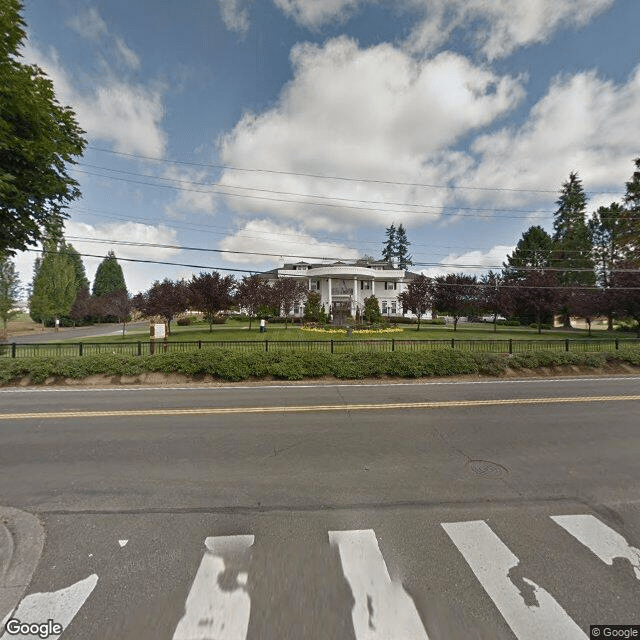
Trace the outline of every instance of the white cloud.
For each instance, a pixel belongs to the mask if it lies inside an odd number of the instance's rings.
[[[516,246],[497,245],[487,251],[476,250],[467,252],[460,254],[451,253],[441,260],[441,264],[447,266],[438,266],[420,270],[421,273],[430,277],[452,273],[461,273],[474,274],[479,277],[485,272],[490,270],[497,271],[501,270],[501,265],[506,261],[507,255],[513,252]]]
[[[72,239],[74,236],[93,239],[125,239],[131,242],[140,242],[164,244],[177,244],[176,231],[161,225],[149,225],[131,222],[113,223],[95,226],[70,220],[65,224],[65,236],[79,253],[103,257],[82,257],[88,279],[92,282],[98,265],[111,249],[118,258],[127,258],[157,260],[171,260],[180,250],[149,247],[123,246],[106,243],[98,243]],[[171,267],[159,265],[131,262],[121,260],[120,264],[123,270],[128,290],[133,293],[148,289],[154,280],[158,279],[158,272],[163,270],[168,273]],[[33,265],[38,252],[22,252],[16,254],[16,266],[23,286],[30,284],[33,277]]]
[[[455,0],[404,0],[407,5],[424,14],[423,20],[416,26],[407,43],[412,51],[433,51],[448,41],[456,28],[472,29],[478,46],[484,55],[489,59],[504,57],[520,47],[546,41],[559,29],[565,27],[583,27],[596,15],[611,7],[615,0],[562,0]]]
[[[138,83],[124,81],[108,72],[101,77],[95,78],[87,89],[73,83],[70,76],[61,64],[56,51],[52,48],[47,55],[29,42],[23,49],[24,59],[41,67],[53,81],[58,100],[63,104],[72,105],[81,127],[86,130],[89,137],[111,142],[117,151],[156,156],[163,156],[166,145],[166,135],[161,125],[164,115],[162,88],[155,86],[148,87]]]
[[[178,167],[170,164],[163,172],[163,177],[175,182],[176,186],[180,187],[176,194],[174,201],[164,206],[165,213],[174,218],[179,218],[192,213],[203,213],[214,214],[217,209],[217,200],[219,196],[208,187],[207,183],[211,184],[214,182],[211,178],[209,170],[189,167]]]
[[[274,0],[274,4],[299,24],[311,29],[316,29],[327,23],[336,21],[340,22],[344,20],[354,8],[358,6],[360,0]]]
[[[265,267],[281,266],[284,261],[298,262],[301,258],[295,256],[305,256],[330,259],[356,259],[359,255],[358,251],[340,243],[320,241],[305,231],[293,226],[275,223],[267,219],[256,219],[248,222],[238,231],[224,238],[219,244],[219,248],[228,251],[263,252],[269,254],[276,254],[274,258],[237,254],[224,254],[224,259],[235,264],[258,265]]]
[[[309,230],[351,228],[368,223],[388,223],[394,220],[414,225],[435,218],[448,197],[447,190],[428,190],[406,185],[383,184],[388,180],[412,183],[442,184],[467,169],[469,158],[448,149],[465,134],[490,123],[516,105],[524,94],[520,81],[508,76],[499,76],[455,54],[445,52],[428,61],[418,62],[389,43],[361,50],[355,41],[342,36],[319,46],[309,44],[297,45],[291,54],[295,77],[283,90],[276,106],[259,115],[246,114],[231,132],[219,141],[220,158],[224,164],[245,167],[261,167],[291,172],[323,175],[365,177],[379,182],[327,180],[309,176],[225,171],[218,184],[245,186],[266,190],[250,192],[252,198],[228,198],[228,205],[239,212],[267,213],[275,218],[302,220]],[[311,199],[290,194],[312,194],[319,197]],[[315,206],[329,201],[333,206]],[[346,200],[326,200],[327,196]]]
[[[546,41],[558,30],[565,27],[583,27],[595,16],[612,6],[615,0],[509,0],[400,0],[394,7],[413,11],[418,17],[406,44],[412,52],[432,52],[445,45],[457,28],[465,28],[474,38],[478,47],[489,60],[504,57],[520,47]],[[344,22],[358,6],[372,4],[377,0],[273,0],[275,5],[299,24],[313,30],[327,24]]]
[[[245,5],[244,7],[245,0],[218,0],[221,16],[225,26],[229,29],[243,34],[247,32],[249,28],[249,14]]]
[[[630,133],[640,130],[640,65],[626,83],[620,84],[601,79],[592,71],[555,79],[546,94],[533,108],[526,123],[519,128],[506,128],[491,134],[481,136],[472,144],[472,151],[480,157],[477,169],[469,174],[467,185],[484,187],[547,189],[555,187],[559,190],[571,171],[577,170],[587,191],[624,189],[624,181],[632,174],[632,159],[638,155],[638,140]],[[502,201],[520,202],[533,199],[533,194],[512,193],[502,195]],[[465,197],[478,201],[493,197],[484,192],[468,192]],[[609,195],[608,202],[615,200],[616,195]]]
[[[108,29],[106,24],[95,7],[89,7],[85,10],[81,11],[68,21],[67,25],[87,40],[95,40],[104,35],[108,34]]]
[[[127,66],[133,69],[139,69],[141,65],[140,60],[137,54],[127,46],[121,37],[117,36],[114,39],[116,50],[120,58]]]

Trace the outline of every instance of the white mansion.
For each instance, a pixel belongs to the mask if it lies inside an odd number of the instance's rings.
[[[363,313],[365,299],[374,294],[378,300],[382,314],[386,316],[403,316],[402,306],[398,299],[401,292],[405,290],[408,283],[417,275],[386,261],[367,261],[362,260],[349,263],[341,262],[314,264],[303,262],[285,264],[281,267],[263,273],[262,276],[272,283],[278,278],[291,277],[306,281],[310,291],[318,291],[321,295],[321,304],[326,312],[330,311],[333,318],[337,320],[342,316],[355,316],[357,312]],[[301,317],[305,311],[302,303],[294,307],[294,316]]]

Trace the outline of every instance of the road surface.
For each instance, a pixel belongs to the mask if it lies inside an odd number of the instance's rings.
[[[83,339],[91,337],[116,336],[122,336],[122,324],[110,324],[95,325],[86,327],[66,327],[60,328],[58,332],[50,330],[43,332],[36,331],[25,335],[11,336],[5,341],[0,342],[26,344],[75,339]],[[137,329],[148,328],[149,323],[145,321],[143,322],[129,323],[126,328],[127,333]]]
[[[102,389],[0,389],[0,483],[4,504],[38,516],[43,524],[46,541],[36,569],[10,615],[20,621],[61,623],[63,640],[262,640],[313,639],[342,640],[486,638],[491,639],[589,638],[590,624],[640,624],[640,378],[623,377],[588,379],[381,384]]]

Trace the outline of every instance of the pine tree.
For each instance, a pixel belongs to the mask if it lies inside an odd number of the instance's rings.
[[[593,250],[591,236],[585,220],[585,214],[587,200],[581,182],[576,173],[572,171],[568,181],[564,183],[561,195],[557,202],[558,208],[555,214],[553,239],[554,249],[551,266],[559,270],[558,277],[560,285],[573,288],[584,286],[594,287],[596,279],[592,251]],[[570,303],[570,291],[567,303],[561,310],[565,327],[570,327],[571,302]]]
[[[76,276],[76,285],[77,291],[84,289],[89,289],[89,282],[87,278],[85,268],[82,259],[80,255],[71,244],[66,244],[65,250],[73,265]]]
[[[58,319],[69,317],[72,307],[77,295],[76,280],[76,274],[73,263],[65,249],[65,244],[58,245],[55,240],[48,239],[44,244],[42,259],[34,275],[30,299],[30,315],[34,321],[46,323]]]
[[[541,269],[549,266],[551,261],[553,245],[552,239],[546,231],[540,226],[533,226],[524,232],[513,253],[507,257],[507,263],[503,265],[504,269],[503,273],[504,277],[513,280],[524,279],[529,269]]]
[[[398,261],[398,265],[401,269],[405,269],[412,264],[411,257],[408,253],[408,248],[411,243],[408,241],[405,228],[401,223],[396,231],[396,249],[395,254]]]
[[[631,180],[626,183],[626,194],[624,198],[625,214],[621,226],[620,241],[624,258],[633,262],[636,266],[640,266],[640,157],[635,160],[636,171],[633,174]]]
[[[107,255],[97,268],[92,290],[93,295],[98,297],[119,291],[127,291],[126,285],[122,269],[118,263],[115,255],[113,251],[109,251]]]
[[[390,262],[393,260],[396,255],[396,250],[397,246],[396,241],[396,229],[394,224],[392,223],[385,231],[387,239],[383,246],[382,257],[383,260]]]

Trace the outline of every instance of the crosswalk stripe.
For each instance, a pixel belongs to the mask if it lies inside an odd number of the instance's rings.
[[[10,619],[15,619],[25,623],[43,623],[50,619],[60,624],[64,630],[68,626],[94,589],[98,581],[98,577],[95,573],[82,580],[55,592],[37,593],[25,597],[14,612],[8,615],[2,622],[3,627]],[[37,635],[11,634],[7,631],[1,636],[0,640],[25,640],[38,637]],[[61,634],[54,634],[46,636],[52,640],[57,640]]]
[[[332,545],[337,545],[345,577],[351,588],[355,601],[352,611],[352,619],[356,640],[429,640],[413,601],[400,584],[396,584],[391,581],[373,529],[356,531],[329,531],[329,540]]]
[[[556,640],[561,637],[565,640],[586,640],[587,636],[546,590],[527,578],[522,578],[528,592],[524,593],[515,585],[510,576],[510,572],[519,564],[519,560],[483,520],[470,522],[445,523],[441,525],[460,552],[516,636],[520,640]]]
[[[173,636],[173,640],[246,640],[250,614],[250,598],[246,589],[247,573],[239,573],[236,580],[237,588],[231,591],[221,589],[218,580],[225,570],[224,552],[247,553],[254,541],[254,535],[208,537],[205,541],[206,550],[187,598],[185,608],[185,614],[179,622]]]
[[[612,565],[615,558],[623,558],[628,559],[632,566],[637,579],[640,580],[640,549],[630,545],[625,538],[592,515],[582,514],[578,515],[571,515],[551,516],[551,519],[564,529],[581,543],[589,549],[600,559],[608,565]]]

